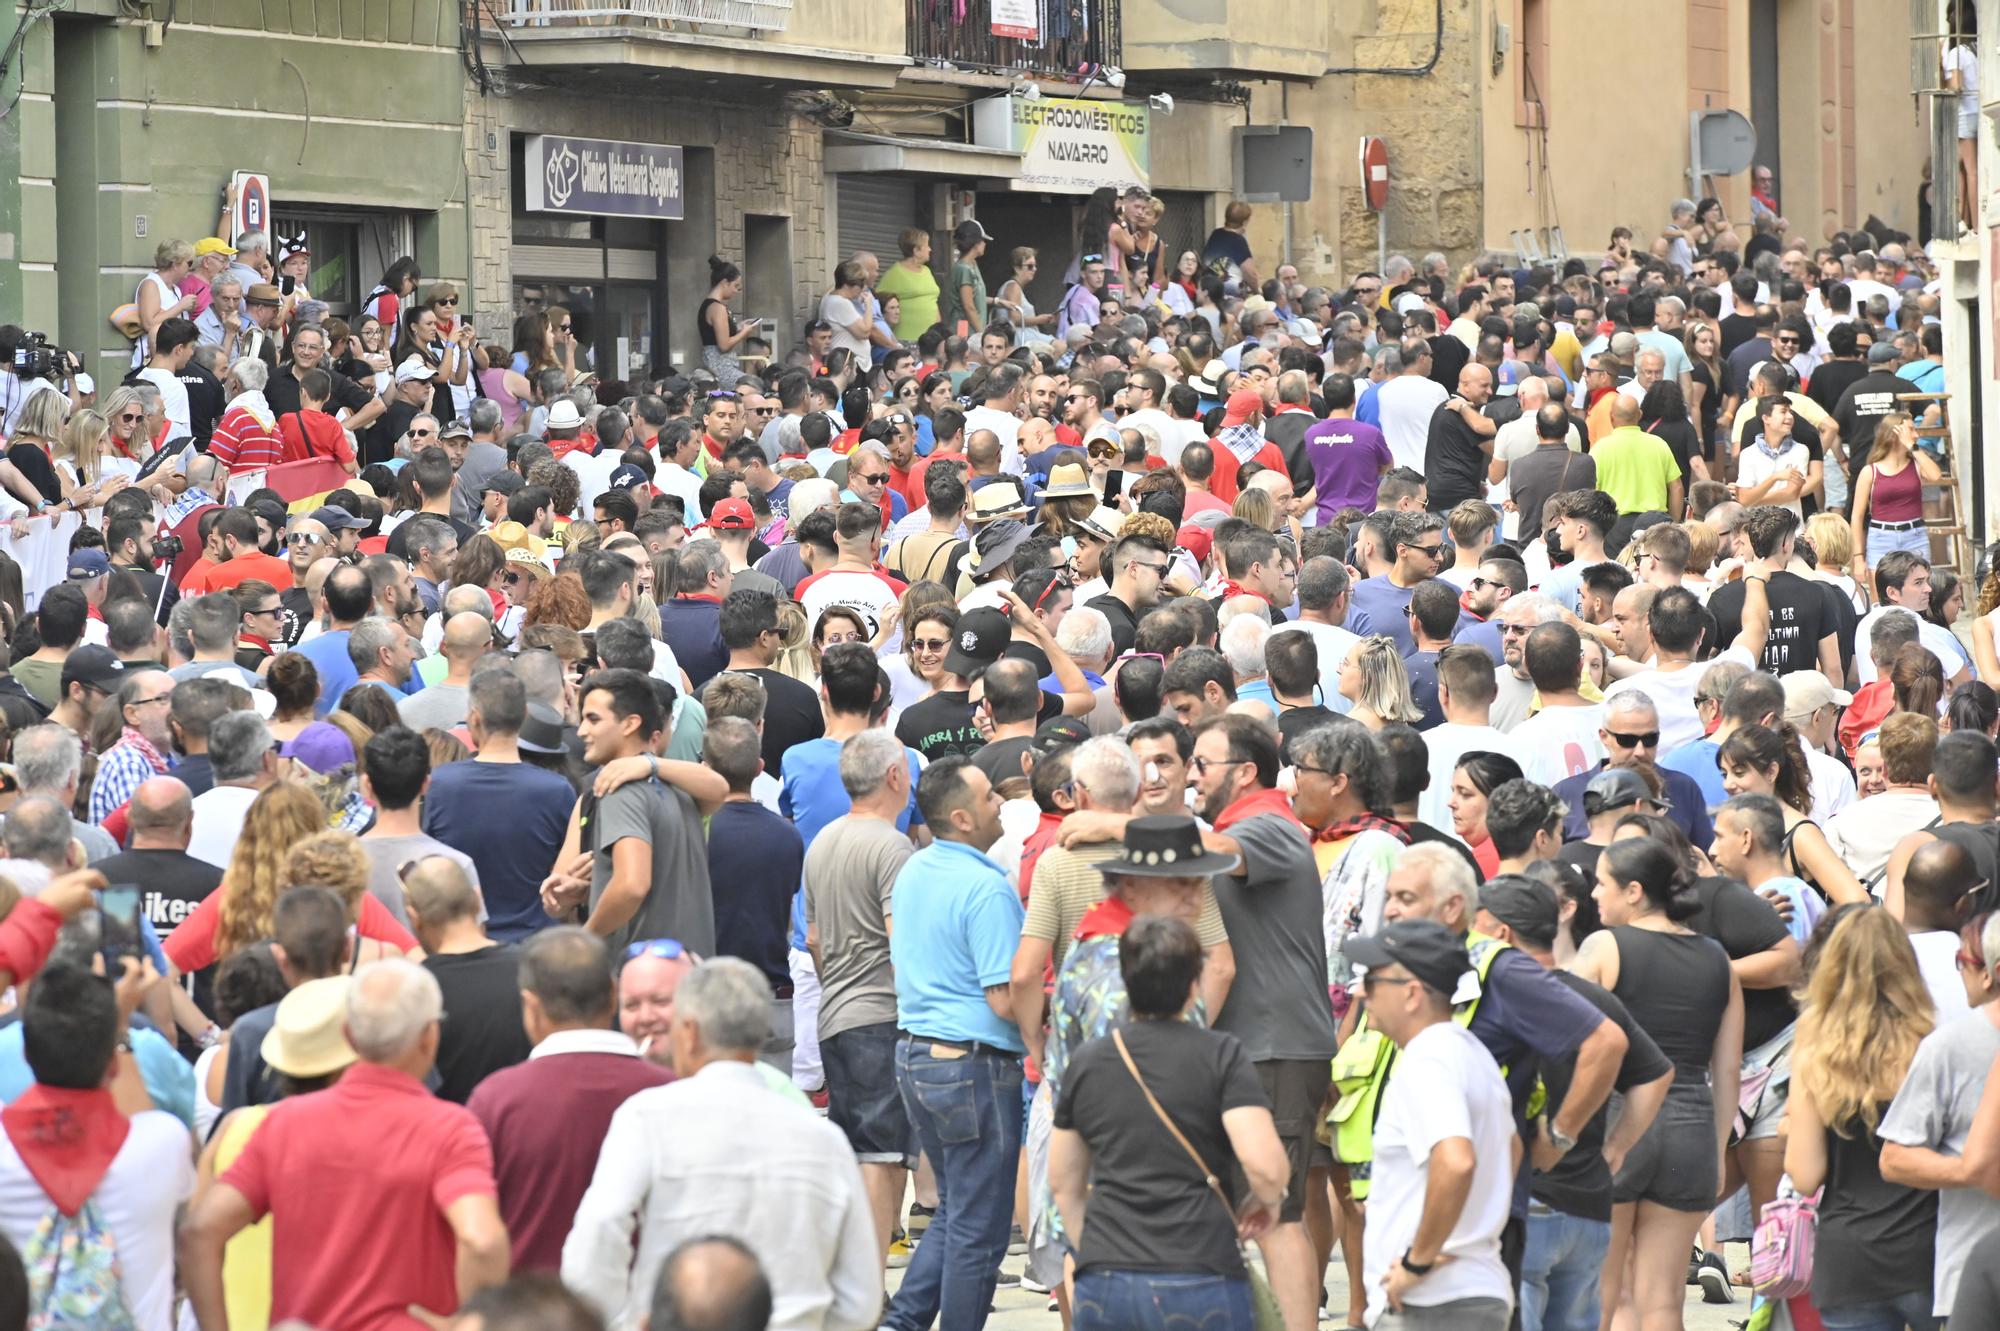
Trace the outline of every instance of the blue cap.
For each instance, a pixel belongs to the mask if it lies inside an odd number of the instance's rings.
[[[67,572],[68,578],[74,580],[90,579],[107,575],[111,567],[106,553],[100,548],[85,548],[74,551],[70,556]]]
[[[616,468],[609,477],[609,487],[618,490],[629,490],[648,485],[649,481],[643,471],[635,465],[627,463]]]

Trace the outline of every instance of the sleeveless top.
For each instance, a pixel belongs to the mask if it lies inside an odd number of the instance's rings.
[[[268,1214],[230,1239],[226,1246],[223,1267],[225,1299],[231,1327],[264,1328],[270,1325],[272,1293],[272,1219]],[[240,1108],[216,1137],[215,1177],[220,1178],[244,1151],[255,1131],[260,1127],[273,1106],[261,1105]]]
[[[710,306],[723,304],[712,296],[701,301],[697,311],[698,330],[701,346],[718,346],[717,337],[711,322],[707,318],[707,312]],[[725,307],[724,312],[727,326],[732,335],[736,330],[736,323]]]
[[[507,368],[496,366],[477,372],[483,394],[500,408],[502,414],[501,433],[512,434],[515,424],[523,415],[523,404],[505,389],[505,375],[509,372]]]
[[[1619,949],[1619,977],[1613,992],[1625,1003],[1632,1016],[1676,1066],[1675,1092],[1685,1087],[1706,1089],[1715,1036],[1726,1012],[1729,993],[1729,959],[1719,943],[1702,935],[1666,933],[1627,925],[1610,929]]]
[[[1871,466],[1874,478],[1868,516],[1870,523],[1893,523],[1919,520],[1923,517],[1921,478],[1913,461],[1897,473],[1886,473],[1878,466]]]
[[[155,284],[159,289],[161,309],[166,309],[180,299],[180,294],[156,271],[147,273],[135,289],[134,306],[138,305],[140,297],[148,284]],[[132,361],[133,368],[143,368],[150,357],[150,338],[142,332],[135,343]]]

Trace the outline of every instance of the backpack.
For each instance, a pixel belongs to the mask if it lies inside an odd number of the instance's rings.
[[[124,1301],[121,1272],[115,1239],[92,1198],[71,1218],[52,1205],[22,1252],[29,1288],[28,1331],[57,1331],[62,1328],[90,1328],[94,1331],[136,1331],[136,1325]]]

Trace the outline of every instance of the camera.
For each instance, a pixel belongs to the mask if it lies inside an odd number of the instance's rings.
[[[56,379],[66,376],[72,361],[71,356],[61,348],[50,344],[45,334],[38,332],[26,332],[15,348],[12,365],[13,372],[19,377],[27,379]]]
[[[183,554],[184,544],[179,536],[171,534],[157,536],[154,540],[153,545],[154,558],[161,564],[171,564]]]

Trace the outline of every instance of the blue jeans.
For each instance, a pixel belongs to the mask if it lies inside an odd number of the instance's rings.
[[[1544,1214],[1538,1203],[1528,1216],[1520,1292],[1521,1331],[1596,1331],[1600,1318],[1599,1283],[1611,1233],[1610,1222],[1592,1220],[1560,1212]]]
[[[1932,1290],[1908,1292],[1886,1301],[1852,1305],[1834,1309],[1818,1309],[1825,1331],[1902,1331],[1906,1326],[1914,1331],[1936,1331],[1943,1321],[1932,1313],[1933,1301]]]
[[[896,1081],[919,1143],[935,1172],[939,1201],[923,1242],[918,1245],[882,1325],[892,1331],[927,1331],[935,1320],[941,1331],[978,1331],[988,1319],[999,1267],[1007,1251],[1022,1130],[1023,1069],[1020,1056],[981,1052],[946,1058],[934,1057],[932,1041],[906,1036],[897,1042]]]
[[[1204,1272],[1174,1273],[1099,1269],[1077,1276],[1072,1331],[1250,1331],[1254,1324],[1248,1281]]]

